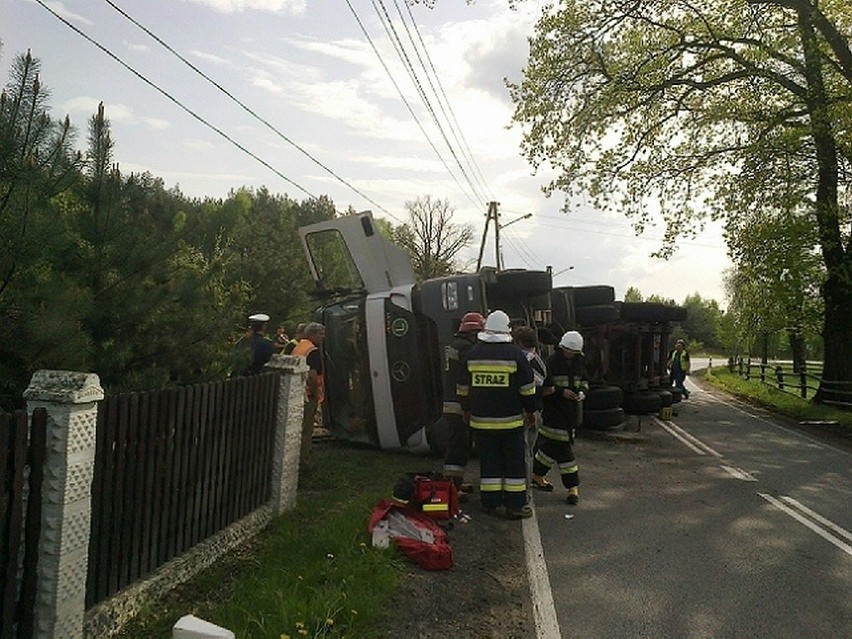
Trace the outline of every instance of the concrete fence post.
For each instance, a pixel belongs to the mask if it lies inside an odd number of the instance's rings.
[[[298,485],[299,463],[304,396],[304,388],[308,370],[304,358],[275,354],[265,368],[281,371],[280,379],[272,471],[272,506],[274,515],[279,515],[295,506]]]
[[[91,491],[96,441],[97,402],[105,397],[97,375],[79,372],[40,370],[34,374],[24,395],[29,413],[42,406],[47,411],[47,444],[43,487],[42,528],[38,550],[38,587],[35,605],[35,638],[82,638],[85,606],[91,514]]]

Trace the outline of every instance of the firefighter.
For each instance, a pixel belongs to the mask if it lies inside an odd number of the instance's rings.
[[[470,451],[470,431],[462,416],[462,411],[456,392],[461,376],[461,363],[472,346],[476,343],[477,334],[485,328],[485,318],[478,312],[470,312],[463,315],[453,342],[446,349],[445,367],[447,372],[443,408],[443,418],[448,430],[448,437],[443,469],[444,476],[453,480],[461,493],[468,493],[472,491],[472,486],[464,481],[464,475]]]
[[[544,382],[542,424],[539,429],[533,466],[532,483],[534,488],[549,492],[554,491],[554,486],[544,477],[552,466],[557,465],[563,486],[569,490],[565,501],[573,506],[579,502],[579,472],[573,449],[575,430],[582,422],[582,402],[588,390],[588,386],[582,352],[584,343],[582,335],[576,331],[568,331],[562,336],[557,349],[547,360],[547,376]]]
[[[505,516],[510,519],[530,518],[533,513],[527,502],[524,428],[535,423],[535,389],[533,371],[523,351],[512,343],[509,318],[504,311],[494,310],[486,319],[483,331],[478,334],[478,341],[467,353],[457,391],[465,420],[476,435],[480,464],[480,499],[483,510],[488,513],[497,513],[498,509],[505,509]]]

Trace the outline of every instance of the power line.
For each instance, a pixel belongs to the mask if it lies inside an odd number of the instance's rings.
[[[105,53],[122,66],[198,121],[215,132],[236,147],[287,182],[314,199],[319,198],[300,185],[286,176],[267,162],[238,142],[226,133],[200,116],[152,81],[125,62],[115,54],[62,17],[45,4],[44,0],[35,0],[39,5],[50,13],[60,21],[79,35]]]
[[[393,43],[400,59],[407,70],[412,81],[433,121],[457,165],[474,195],[480,199],[480,203],[484,204],[485,199],[477,190],[459,159],[453,146],[450,142],[426,92],[422,85],[404,45],[382,0],[371,0],[381,21],[383,13],[384,19],[382,23],[384,28]],[[381,8],[382,13],[380,15],[376,5],[376,1]]]
[[[470,166],[480,188],[489,195],[490,191],[468,145],[442,84],[441,81],[419,29],[410,6],[408,2],[404,2],[410,22],[420,44],[420,50],[402,13],[399,0],[393,0],[401,21],[412,44],[414,51],[444,118],[447,122],[456,144],[460,146],[462,154],[466,162]],[[420,53],[421,48],[426,59],[429,64],[428,70]],[[496,200],[492,195],[489,200]],[[440,92],[436,90],[436,84]]]
[[[258,114],[220,84],[206,74],[167,43],[110,0],[104,0],[107,4],[180,60],[191,69],[215,87],[257,120],[263,124],[286,142],[291,145],[316,164],[343,184],[401,224],[400,219],[380,204],[362,192],[328,167]]]
[[[434,144],[399,86],[370,36],[357,12],[349,0],[346,0],[347,5],[365,37],[406,107],[412,117],[420,129],[430,146],[444,166],[459,188],[465,195],[476,206],[481,205],[474,201],[466,191],[450,168],[446,161]]]

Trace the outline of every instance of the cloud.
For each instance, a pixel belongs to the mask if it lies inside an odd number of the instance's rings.
[[[120,103],[104,103],[105,116],[111,124],[118,123],[144,126],[151,130],[158,131],[168,129],[171,125],[170,121],[163,119],[137,115],[130,106]],[[70,115],[75,115],[82,121],[87,121],[96,114],[101,100],[88,96],[80,96],[62,103],[62,109]]]
[[[76,22],[91,26],[94,22],[78,14],[74,13],[65,7],[64,3],[53,0],[53,1],[44,2],[47,6],[60,16],[72,22]],[[28,0],[31,2],[34,0]]]
[[[204,52],[195,49],[190,51],[190,54],[195,57],[199,58],[205,61],[214,63],[215,64],[226,65],[230,66],[231,62],[228,60],[217,55]]]
[[[306,0],[187,0],[191,2],[204,5],[220,13],[236,13],[246,11],[256,11],[272,13],[282,13],[292,15],[300,15],[304,13],[306,6]]]

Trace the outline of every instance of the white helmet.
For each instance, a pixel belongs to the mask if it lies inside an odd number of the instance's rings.
[[[501,333],[510,334],[510,320],[507,314],[501,310],[495,310],[488,315],[485,322],[484,329],[485,331],[493,333]]]
[[[582,335],[576,331],[567,331],[562,337],[559,343],[560,347],[566,350],[577,353],[581,353],[584,345],[584,340]]]
[[[504,312],[500,310],[495,310],[488,315],[486,319],[483,331],[479,333],[478,338],[480,341],[496,343],[508,343],[512,341],[510,330],[510,321],[508,315]]]

